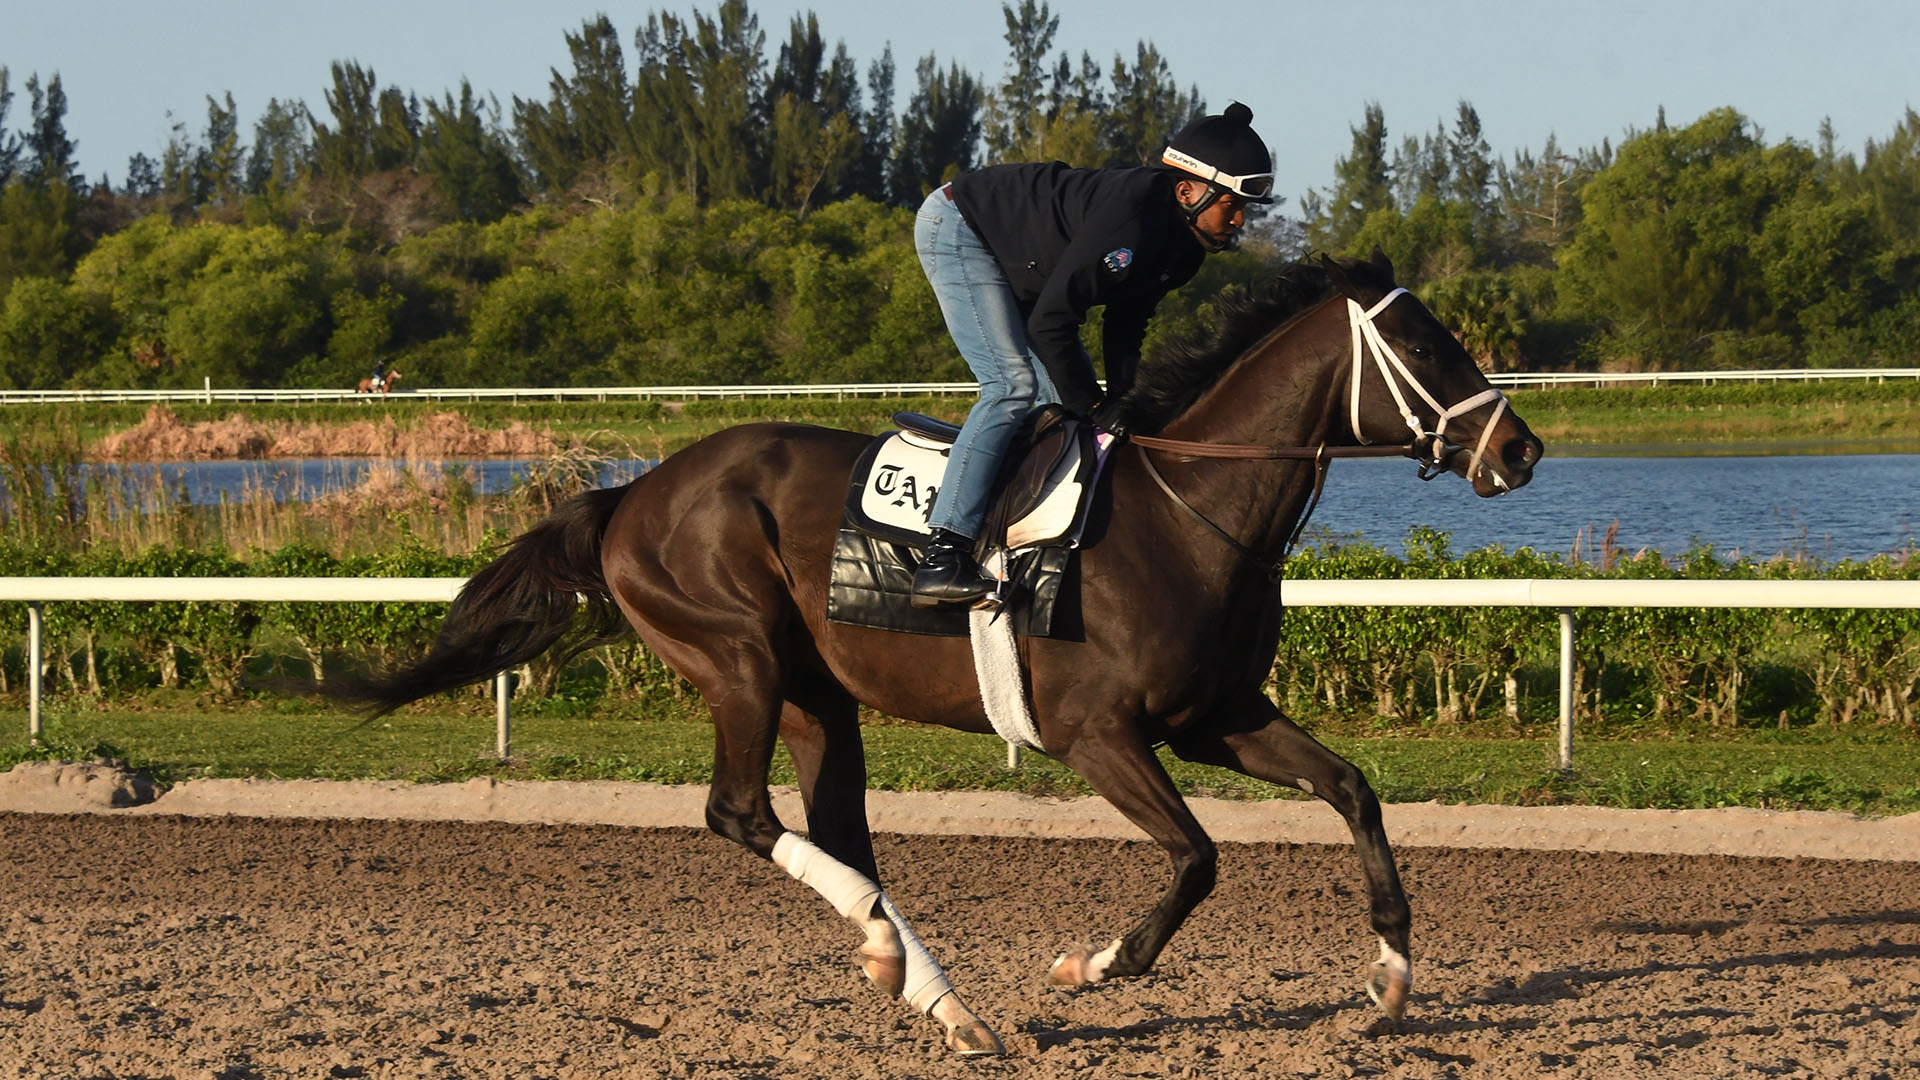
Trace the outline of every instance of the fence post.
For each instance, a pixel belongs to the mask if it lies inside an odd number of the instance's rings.
[[[1571,772],[1573,715],[1574,629],[1574,616],[1572,608],[1561,608],[1560,613],[1560,686],[1559,726],[1559,760],[1561,773]]]
[[[502,670],[495,678],[496,728],[496,745],[498,757],[504,761],[509,757],[510,747],[510,705],[509,672]]]
[[[1006,765],[1009,770],[1017,770],[1020,764],[1021,756],[1021,747],[1017,744],[1011,742],[1007,743]]]
[[[42,718],[41,714],[42,692],[43,610],[41,602],[30,602],[28,606],[29,620],[28,676],[29,680],[29,735],[31,744],[38,746],[42,732]]]

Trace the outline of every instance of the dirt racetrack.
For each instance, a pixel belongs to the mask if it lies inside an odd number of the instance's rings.
[[[1576,852],[1403,848],[1399,853],[1415,914],[1415,997],[1405,1020],[1388,1022],[1364,999],[1361,973],[1376,951],[1349,847],[1265,842],[1223,844],[1219,884],[1147,978],[1076,992],[1045,987],[1043,971],[1064,945],[1112,938],[1156,900],[1167,864],[1151,844],[1113,840],[881,835],[877,844],[890,892],[1010,1052],[1004,1060],[958,1061],[939,1048],[937,1026],[869,989],[851,963],[859,935],[801,886],[717,838],[692,829],[410,821],[0,813],[0,1077],[1038,1077],[1503,1077],[1920,1077],[1920,910],[1913,863]]]

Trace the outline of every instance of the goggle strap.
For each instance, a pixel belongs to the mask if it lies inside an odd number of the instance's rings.
[[[1220,169],[1169,145],[1163,152],[1162,162],[1192,173],[1206,182],[1224,188],[1244,198],[1265,200],[1271,197],[1273,175],[1271,172],[1248,174],[1238,176],[1225,173]],[[1263,177],[1269,181],[1266,192],[1257,194],[1244,189],[1247,182]]]

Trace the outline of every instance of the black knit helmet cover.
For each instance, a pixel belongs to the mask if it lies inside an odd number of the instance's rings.
[[[1236,178],[1266,176],[1267,191],[1257,195],[1238,192],[1248,202],[1271,203],[1272,159],[1265,143],[1250,125],[1253,115],[1249,106],[1233,101],[1222,114],[1201,117],[1187,124],[1169,143],[1162,157],[1162,164],[1208,183],[1208,194],[1195,205],[1182,208],[1189,220],[1195,219],[1231,188],[1215,178],[1222,176]]]

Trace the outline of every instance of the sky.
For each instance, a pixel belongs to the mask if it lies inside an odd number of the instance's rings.
[[[1328,187],[1369,101],[1381,104],[1392,144],[1453,121],[1459,100],[1472,102],[1496,156],[1541,147],[1550,133],[1569,151],[1652,126],[1662,105],[1670,124],[1683,125],[1715,107],[1733,106],[1751,119],[1770,143],[1788,138],[1813,143],[1823,118],[1831,118],[1838,148],[1859,154],[1868,139],[1884,139],[1920,95],[1920,4],[1907,0],[1618,0],[1601,4],[1376,0],[1369,4],[1182,0],[1051,0],[1060,22],[1053,51],[1088,52],[1106,68],[1144,39],[1155,43],[1182,87],[1197,86],[1212,112],[1241,99],[1276,156],[1276,189],[1296,208],[1301,192]],[[247,135],[270,98],[301,99],[322,116],[332,60],[356,59],[387,83],[430,97],[457,88],[463,77],[510,108],[511,96],[544,98],[553,67],[570,68],[563,35],[605,10],[628,44],[650,11],[711,13],[719,2],[614,7],[519,0],[333,0],[325,5],[226,0],[96,0],[86,5],[0,0],[0,57],[16,96],[6,124],[16,131],[28,122],[27,76],[60,74],[69,105],[66,127],[87,178],[121,180],[132,153],[160,156],[175,118],[197,136],[204,128],[207,96],[232,93]],[[827,41],[843,41],[862,70],[890,44],[897,64],[896,108],[912,93],[914,63],[931,51],[996,85],[1006,71],[1005,25],[998,0],[919,2],[755,0],[752,6],[774,55],[793,15],[812,10]]]

